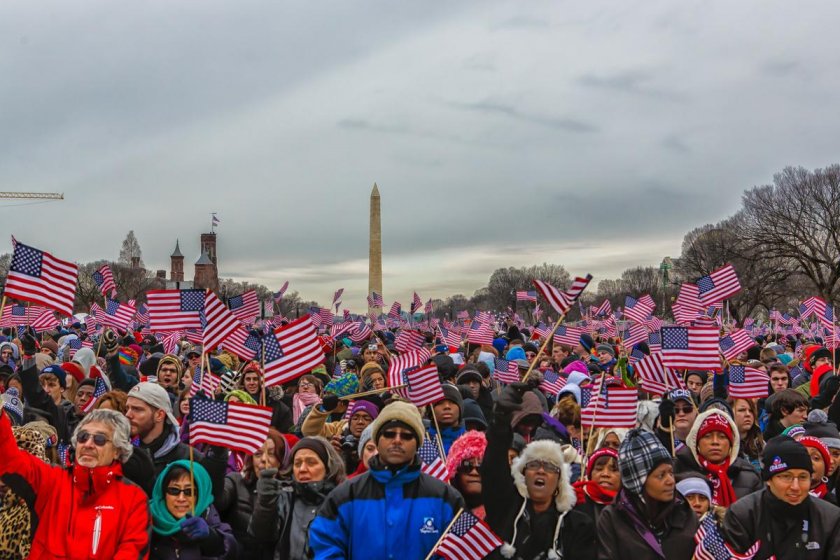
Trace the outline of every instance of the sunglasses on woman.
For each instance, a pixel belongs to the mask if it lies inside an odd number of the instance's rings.
[[[542,468],[545,472],[550,473],[560,473],[562,468],[552,463],[546,461],[538,460],[528,461],[525,466],[526,470],[536,471]]]
[[[193,489],[189,488],[167,487],[165,493],[171,496],[176,497],[182,494],[188,498],[193,496]]]
[[[470,461],[463,461],[458,467],[457,472],[460,474],[469,474],[474,470],[479,472],[481,464],[480,462]]]
[[[80,431],[77,436],[77,441],[82,444],[86,443],[89,439],[93,438],[93,443],[98,447],[103,447],[107,443],[111,441],[108,437],[103,434],[97,433],[93,434],[86,431]]]

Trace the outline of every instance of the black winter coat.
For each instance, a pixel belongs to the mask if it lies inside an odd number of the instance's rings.
[[[779,560],[840,560],[840,509],[823,500],[808,497],[800,506],[792,506],[776,498],[768,488],[735,502],[727,511],[720,532],[736,552],[744,552],[758,540],[762,541],[754,560],[764,560],[773,555]],[[808,519],[808,536],[804,538],[803,519]]]
[[[759,490],[763,487],[760,476],[750,462],[740,456],[732,463],[727,471],[737,498],[740,499],[750,494]],[[684,446],[676,452],[676,459],[674,467],[676,474],[687,472],[698,472],[704,475],[708,474],[697,462],[688,447]]]
[[[253,512],[256,495],[256,481],[249,482],[239,473],[230,473],[225,477],[223,490],[214,503],[224,521],[230,525],[240,546],[240,557],[262,560],[270,560],[273,556],[273,550],[269,547],[259,543],[248,535],[248,526]]]

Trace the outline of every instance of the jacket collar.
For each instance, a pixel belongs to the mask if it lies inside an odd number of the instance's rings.
[[[387,468],[381,461],[378,455],[371,458],[369,462],[369,470],[372,477],[379,482],[383,484],[395,484],[402,485],[417,479],[420,474],[420,464],[419,457],[416,455],[411,463],[396,470]]]
[[[113,483],[122,479],[123,475],[122,466],[118,461],[110,465],[90,468],[74,463],[72,467],[72,474],[74,487],[84,493],[91,494],[96,494],[104,492]]]

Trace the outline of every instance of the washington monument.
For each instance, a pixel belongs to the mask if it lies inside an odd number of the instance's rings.
[[[369,268],[369,278],[368,297],[373,291],[382,296],[382,263],[381,240],[380,205],[380,196],[378,188],[375,182],[370,197]]]

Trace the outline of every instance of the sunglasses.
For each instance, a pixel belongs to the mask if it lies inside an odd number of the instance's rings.
[[[553,473],[557,474],[561,472],[561,468],[554,464],[546,461],[538,460],[530,461],[525,465],[526,470],[535,471],[541,469],[548,473]]]
[[[481,464],[480,462],[463,461],[458,467],[457,472],[461,474],[469,474],[474,470],[479,471]]]
[[[193,489],[189,488],[167,487],[166,490],[166,494],[171,496],[176,497],[182,494],[188,498],[193,496]]]
[[[675,407],[675,414],[681,413],[684,414],[691,414],[694,410],[694,408],[689,406],[685,406],[687,407]]]
[[[403,441],[413,441],[415,438],[415,434],[408,432],[399,432],[391,430],[388,430],[381,433],[384,438],[391,440],[398,438]]]
[[[89,439],[93,438],[93,443],[98,447],[103,447],[107,443],[111,441],[108,437],[103,434],[98,434],[100,433],[93,434],[86,431],[80,431],[77,436],[77,441],[82,444],[86,443]]]

